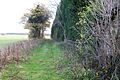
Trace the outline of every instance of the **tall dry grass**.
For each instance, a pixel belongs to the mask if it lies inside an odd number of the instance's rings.
[[[23,40],[25,41],[20,41],[16,43],[14,43],[5,47],[0,49],[0,69],[1,69],[7,65],[7,64],[15,62],[17,64],[19,64],[19,61],[23,60],[21,59],[27,60],[28,57],[32,49],[33,49],[39,45],[40,41],[41,40]]]

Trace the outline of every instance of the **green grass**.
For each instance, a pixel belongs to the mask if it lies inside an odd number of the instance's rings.
[[[2,47],[12,43],[15,42],[22,40],[26,40],[27,39],[27,35],[0,35],[0,47]]]
[[[44,41],[39,47],[32,51],[32,52],[28,60],[23,62],[20,62],[19,65],[12,64],[8,65],[5,69],[2,70],[0,75],[1,79],[0,80],[64,80],[63,78],[63,74],[58,73],[60,74],[58,74],[56,66],[58,64],[58,60],[62,54],[62,53],[58,45],[55,43],[51,41]]]

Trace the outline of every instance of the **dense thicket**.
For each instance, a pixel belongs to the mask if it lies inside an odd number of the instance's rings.
[[[56,40],[63,40],[67,41],[69,49],[68,50],[68,54],[70,58],[70,64],[68,64],[69,68],[70,71],[68,72],[70,76],[69,75],[69,80],[71,76],[71,80],[119,80],[120,78],[120,45],[119,47],[120,41],[120,14],[120,1],[118,0],[61,0],[61,2],[59,6],[58,7],[55,20],[54,21],[52,29],[52,38]],[[83,73],[82,70],[84,67],[84,71]],[[93,75],[90,75],[92,71]]]
[[[79,33],[80,29],[78,25],[75,24],[79,21],[80,17],[78,16],[79,14],[77,13],[82,12],[84,12],[86,9],[87,4],[88,6],[88,0],[83,0],[85,1],[81,0],[61,0],[61,2],[59,6],[58,7],[56,15],[56,18],[53,24],[53,27],[51,27],[56,29],[55,30],[57,30],[53,32],[53,29],[52,32],[52,38],[54,35],[54,38],[58,38],[62,40],[64,39],[62,38],[75,41],[76,39],[80,39],[80,35]],[[56,23],[57,24],[60,24],[60,26],[57,26],[57,28],[54,27],[56,27]],[[58,34],[60,32],[60,34],[58,35],[62,35],[60,36],[56,36],[57,32]]]

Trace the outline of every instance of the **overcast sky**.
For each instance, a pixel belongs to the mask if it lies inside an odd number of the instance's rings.
[[[7,33],[11,32],[18,33],[24,33],[29,31],[27,30],[26,30],[22,27],[25,25],[20,24],[21,18],[26,11],[29,11],[27,10],[33,7],[33,6],[39,2],[40,3],[42,3],[48,6],[52,5],[51,4],[51,2],[55,1],[54,0],[50,1],[52,0],[1,0],[0,3],[0,33]]]

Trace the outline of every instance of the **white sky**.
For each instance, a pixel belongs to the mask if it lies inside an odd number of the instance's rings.
[[[28,9],[32,8],[33,6],[39,2],[40,3],[42,3],[48,6],[48,4],[49,6],[51,2],[50,1],[52,0],[1,0],[0,3],[0,33],[11,33],[9,32],[16,33],[25,33],[29,31],[24,29],[24,25],[22,24],[20,24],[21,18],[25,12],[29,10]]]

